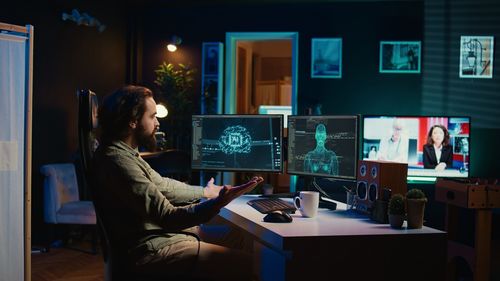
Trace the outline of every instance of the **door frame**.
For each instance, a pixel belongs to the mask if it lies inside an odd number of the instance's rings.
[[[287,39],[292,40],[292,94],[291,99],[292,113],[297,115],[298,83],[298,32],[226,32],[226,61],[225,82],[224,105],[223,109],[224,114],[232,114],[236,113],[236,79],[237,75],[236,71],[236,59],[237,45],[238,41],[259,41],[272,40]]]

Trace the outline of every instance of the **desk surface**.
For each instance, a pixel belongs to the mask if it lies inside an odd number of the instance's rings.
[[[425,234],[445,234],[445,232],[430,228],[424,226],[422,229],[393,229],[387,224],[379,224],[372,221],[365,215],[359,214],[354,211],[347,211],[345,203],[337,202],[337,210],[333,211],[328,209],[319,209],[317,217],[311,218],[305,218],[301,216],[299,211],[292,215],[293,219],[292,223],[269,223],[263,221],[264,214],[262,214],[247,204],[248,200],[259,198],[254,195],[245,195],[238,198],[221,210],[220,215],[221,216],[268,243],[272,244],[279,247],[283,240],[296,238],[316,236],[365,236],[388,235],[399,235],[412,234],[416,235]],[[289,198],[282,200],[293,200]]]
[[[338,201],[337,210],[319,209],[318,215],[313,218],[303,218],[298,210],[293,216],[293,223],[268,223],[263,221],[263,215],[246,203],[257,196],[246,195],[238,198],[222,209],[219,215],[254,237],[254,254],[257,258],[256,267],[261,280],[323,280],[325,273],[334,274],[337,280],[402,280],[402,275],[407,280],[444,280],[444,272],[446,257],[446,232],[426,227],[419,229],[393,229],[387,224],[379,224],[371,221],[364,215],[359,214],[354,211],[346,211],[346,205]],[[410,276],[406,271],[409,264],[419,264],[419,271]],[[310,271],[311,268],[322,269]],[[330,272],[334,268],[339,269]]]

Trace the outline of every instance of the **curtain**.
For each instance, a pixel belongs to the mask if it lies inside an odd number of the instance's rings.
[[[24,164],[26,100],[26,74],[27,65],[26,54],[27,42],[26,37],[6,34],[0,34],[0,281],[24,280]]]

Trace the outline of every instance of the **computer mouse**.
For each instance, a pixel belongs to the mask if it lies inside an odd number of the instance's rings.
[[[279,211],[275,212],[272,212],[267,214],[263,219],[265,222],[280,223],[287,223],[292,222],[293,219],[292,219],[291,215],[285,212]]]

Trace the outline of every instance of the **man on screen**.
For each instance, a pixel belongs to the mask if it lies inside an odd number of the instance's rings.
[[[409,140],[404,131],[405,128],[403,120],[394,118],[392,126],[392,134],[387,138],[381,139],[379,147],[378,158],[380,160],[392,161],[396,162],[407,163],[408,161],[408,154]]]
[[[192,236],[180,233],[188,229],[192,232],[199,233],[202,239],[206,237],[197,225],[208,221],[218,213],[220,209],[237,197],[251,190],[262,181],[262,177],[256,177],[241,186],[217,186],[210,180],[206,187],[189,185],[172,179],[162,177],[150,167],[148,163],[141,158],[138,152],[138,146],[151,147],[156,143],[154,135],[159,125],[156,115],[156,105],[151,91],[147,88],[135,86],[127,86],[106,97],[99,111],[99,124],[101,131],[100,145],[94,156],[93,179],[94,201],[100,216],[110,229],[109,235],[116,249],[120,251],[117,255],[135,272],[149,274],[162,279],[208,278],[215,280],[252,280],[252,256],[244,251],[205,242],[200,242]],[[202,198],[207,199],[199,203]]]
[[[314,150],[308,152],[305,157],[304,162],[304,172],[314,173],[321,174],[338,175],[338,160],[336,154],[332,151],[325,148],[325,144],[327,136],[326,128],[324,124],[318,124],[315,131],[316,147]]]

